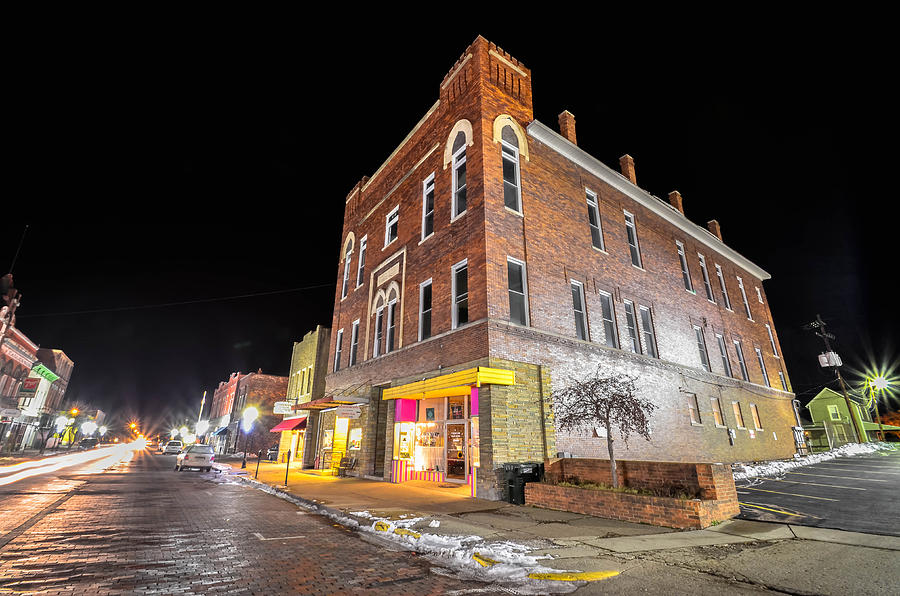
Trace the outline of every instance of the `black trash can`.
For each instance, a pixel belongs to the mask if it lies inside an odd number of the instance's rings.
[[[514,474],[508,479],[509,503],[520,505],[525,505],[525,479],[520,475]]]
[[[539,481],[542,474],[542,468],[543,464],[529,463],[507,463],[503,465],[505,479],[504,485],[504,500],[512,504],[525,505],[525,484],[529,481]]]

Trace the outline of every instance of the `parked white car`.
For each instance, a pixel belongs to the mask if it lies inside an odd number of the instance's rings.
[[[183,445],[182,441],[172,440],[166,444],[163,450],[163,454],[177,454],[182,451]]]
[[[176,456],[175,471],[182,471],[186,468],[196,468],[208,472],[212,469],[212,464],[214,460],[214,451],[210,445],[195,444],[188,447]]]

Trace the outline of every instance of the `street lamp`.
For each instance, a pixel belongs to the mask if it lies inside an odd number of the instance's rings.
[[[92,421],[85,421],[81,426],[81,430],[83,434],[87,436],[91,436],[96,429],[97,431],[98,425]]]
[[[870,400],[874,402],[876,417],[879,426],[878,437],[879,441],[884,441],[883,427],[882,425],[876,392],[883,392],[890,384],[888,380],[882,375],[878,375],[874,377],[866,377],[866,383],[870,393]]]
[[[246,468],[246,455],[249,439],[249,435],[253,422],[258,418],[259,412],[255,407],[250,406],[245,409],[242,414],[243,420],[243,427],[245,434],[245,448],[243,452],[242,469]]]
[[[196,433],[199,436],[204,436],[209,428],[209,421],[203,420],[197,423],[195,427]]]

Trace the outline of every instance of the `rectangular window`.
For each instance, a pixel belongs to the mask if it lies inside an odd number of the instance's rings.
[[[570,285],[571,289],[576,331],[576,337],[581,340],[589,340],[587,322],[584,304],[584,296],[583,285],[579,282],[573,280]]]
[[[761,289],[757,286],[755,288],[759,304],[763,304],[763,299],[761,293]]]
[[[745,309],[746,314],[748,319],[752,321],[752,316],[742,278],[738,276],[737,278],[739,286],[740,291]]]
[[[517,212],[521,212],[520,189],[519,162],[519,153],[517,148],[513,147],[505,142],[501,141],[502,151],[502,169],[504,185],[504,203],[507,208]]]
[[[598,200],[596,195],[590,191],[586,191],[586,195],[588,214],[588,218],[591,234],[592,246],[597,249],[604,250],[601,222],[600,217]]]
[[[396,318],[397,304],[396,300],[393,300],[387,304],[387,318],[386,325],[387,323],[386,346],[385,353],[389,353],[395,349],[396,341],[395,342],[396,334]]]
[[[433,234],[434,228],[434,203],[435,181],[435,176],[433,172],[423,183],[422,216],[422,241]]]
[[[306,374],[306,389],[305,393],[309,394],[311,391],[311,386],[313,374],[313,368],[308,366]]]
[[[775,358],[779,358],[778,352],[776,346],[773,333],[770,325],[766,324],[765,327],[766,327],[771,346],[773,354]]]
[[[419,339],[420,341],[431,337],[432,294],[432,281],[430,279],[420,285],[419,300]]]
[[[690,415],[690,419],[692,424],[702,424],[702,421],[699,409],[699,405],[697,399],[696,394],[689,394],[687,398]]]
[[[721,265],[715,265],[716,271],[717,276],[720,287],[723,303],[728,310],[733,310],[728,296],[724,277]]]
[[[605,338],[605,344],[610,347],[618,348],[619,346],[612,302],[612,297],[608,294],[600,292],[601,309]]]
[[[349,357],[349,366],[354,365],[357,361],[359,333],[359,326],[360,322],[358,319],[352,323],[350,352]]]
[[[784,373],[781,371],[779,371],[779,378],[782,385],[784,391],[789,391]]]
[[[698,253],[698,256],[701,269],[702,277],[707,298],[711,302],[715,302],[714,295],[712,290],[705,257],[701,254]]]
[[[640,253],[639,245],[635,222],[634,215],[626,211],[624,211],[626,227],[627,237],[630,250],[632,264],[637,267],[642,267]]]
[[[341,297],[342,299],[346,297],[349,283],[350,268],[351,254],[352,254],[349,250],[345,253],[344,264],[344,269],[342,279],[342,286]]]
[[[741,342],[737,340],[734,340],[734,343],[737,356],[741,373],[742,379],[749,382],[749,377],[743,352]]]
[[[755,430],[763,430],[760,419],[757,404],[750,404],[750,408],[752,417],[754,424]]]
[[[693,292],[692,283],[686,257],[684,245],[680,241],[676,241],[677,251],[681,267],[684,286],[687,291]]]
[[[722,413],[721,406],[719,398],[712,397],[710,400],[715,423],[717,427],[724,427],[725,425],[724,418]]]
[[[828,405],[827,407],[829,414],[830,420],[835,421],[841,421],[841,416],[837,405]]]
[[[373,357],[378,357],[381,353],[381,349],[383,334],[384,308],[383,306],[377,309],[376,314],[374,340],[373,353]]]
[[[392,242],[397,239],[398,233],[399,209],[399,204],[386,216],[385,241],[385,247]]]
[[[633,302],[626,300],[624,304],[626,322],[627,342],[628,349],[634,353],[641,353],[640,344],[637,332],[637,326],[634,306]]]
[[[468,290],[467,261],[465,260],[453,266],[452,271],[452,328],[456,328],[460,325],[464,324],[468,322]]]
[[[364,273],[367,242],[367,236],[363,236],[360,242],[360,251],[358,259],[358,266],[356,280],[356,287],[360,287],[363,283],[364,279]]]
[[[340,368],[342,350],[343,330],[344,329],[340,329],[337,334],[334,364],[333,371],[337,372]]]
[[[733,401],[732,404],[733,411],[735,418],[737,427],[740,429],[744,429],[745,427],[741,407],[739,402]]]
[[[766,387],[771,387],[770,383],[765,365],[763,356],[761,352],[760,348],[755,348],[755,350],[763,377],[764,382]]]
[[[708,372],[710,372],[710,368],[703,330],[698,326],[692,326],[695,332],[696,340],[702,368]]]
[[[646,353],[655,358],[659,358],[655,341],[655,335],[650,307],[640,306],[640,312],[642,329]]]
[[[465,212],[467,207],[466,186],[466,146],[464,143],[453,157],[453,169],[452,186],[453,190],[452,205],[452,217],[454,218]]]
[[[528,325],[528,314],[526,292],[527,284],[525,272],[525,264],[509,257],[507,261],[508,267],[508,289],[510,316],[510,321],[522,325]]]
[[[727,352],[726,345],[723,335],[716,334],[717,341],[723,366],[725,373],[728,377],[732,377],[732,370]]]

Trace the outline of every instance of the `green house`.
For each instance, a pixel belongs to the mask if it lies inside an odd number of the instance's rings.
[[[813,423],[811,426],[803,426],[809,435],[809,444],[812,451],[822,451],[838,447],[844,444],[856,442],[856,434],[854,430],[854,419],[859,422],[864,432],[861,442],[876,441],[879,425],[872,420],[872,415],[865,404],[866,400],[860,396],[849,394],[853,418],[848,410],[846,401],[843,395],[830,389],[826,388],[820,392],[806,405]],[[881,425],[885,431],[900,430],[900,427],[885,424]]]

